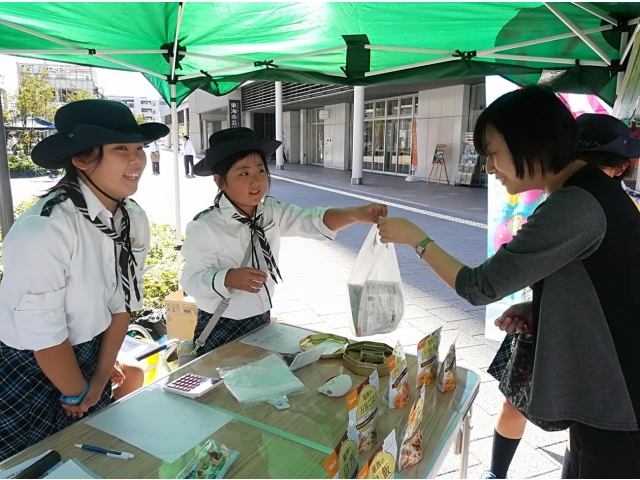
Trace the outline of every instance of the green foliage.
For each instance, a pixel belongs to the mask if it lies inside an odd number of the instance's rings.
[[[144,291],[144,300],[143,304],[145,308],[164,308],[164,298],[178,289],[178,253],[175,249],[176,239],[176,231],[172,226],[164,224],[158,224],[152,221],[150,222],[151,238],[151,243],[146,265],[154,267],[146,273],[143,289]]]
[[[13,178],[34,177],[48,175],[53,171],[44,169],[34,164],[29,156],[23,154],[20,151],[17,155],[9,154],[8,159],[10,175]]]
[[[65,98],[66,103],[69,103],[81,100],[91,99],[95,98],[94,94],[85,89],[81,90],[74,89],[70,89]]]
[[[140,114],[135,113],[134,116],[138,124],[143,124],[147,122],[145,115],[140,113]]]

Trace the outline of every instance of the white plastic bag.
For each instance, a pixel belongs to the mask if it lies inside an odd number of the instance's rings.
[[[376,225],[374,225],[368,235],[360,251],[348,281],[348,290],[347,294],[351,313],[351,330],[356,336],[361,337],[392,332],[397,328],[404,314],[404,298],[402,286],[402,282],[394,245],[381,243]]]

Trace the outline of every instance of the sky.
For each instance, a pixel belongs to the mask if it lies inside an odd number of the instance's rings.
[[[104,89],[104,94],[108,96],[111,95],[123,96],[128,95],[136,97],[146,97],[154,99],[161,98],[158,93],[142,74],[133,72],[128,72],[99,68],[97,68],[97,84]],[[43,63],[42,61],[26,58],[22,58],[4,55],[0,55],[0,75],[3,77],[0,81],[0,87],[5,88],[10,95],[17,90],[18,84],[16,63]]]

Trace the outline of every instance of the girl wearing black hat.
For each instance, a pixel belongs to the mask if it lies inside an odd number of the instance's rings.
[[[141,308],[142,281],[150,237],[148,220],[144,211],[128,197],[136,192],[146,161],[142,146],[167,134],[169,128],[160,124],[137,124],[129,109],[121,103],[102,100],[84,100],[65,105],[56,112],[55,123],[58,133],[41,141],[32,152],[33,162],[44,168],[65,169],[66,175],[49,193],[19,218],[5,237],[3,247],[4,278],[0,286],[0,450],[2,460],[62,429],[78,418],[110,404],[112,388],[110,378],[130,321],[130,313]]]
[[[385,205],[371,205],[346,209],[316,208],[306,210],[292,205],[282,204],[271,197],[266,197],[270,179],[266,160],[279,148],[282,142],[257,138],[251,129],[240,127],[215,132],[209,139],[210,146],[204,159],[194,166],[194,175],[213,176],[219,190],[213,206],[197,215],[187,227],[185,239],[181,252],[186,261],[181,279],[184,290],[194,298],[199,309],[197,325],[194,333],[195,353],[199,355],[219,347],[269,322],[275,285],[282,279],[278,264],[281,237],[301,237],[321,240],[335,238],[336,232],[356,223],[373,223],[388,213]]]
[[[528,337],[520,338],[499,387],[505,396],[529,420],[548,430],[570,428],[570,476],[578,478],[640,478],[640,368],[640,297],[630,291],[640,269],[640,214],[620,186],[597,167],[582,160],[577,148],[617,154],[634,158],[638,149],[619,125],[599,125],[587,140],[568,108],[554,93],[536,85],[506,94],[490,105],[479,118],[473,133],[477,151],[488,155],[487,172],[495,175],[511,195],[531,190],[545,190],[548,196],[509,243],[502,246],[496,254],[479,266],[471,269],[446,253],[425,232],[404,219],[380,219],[379,228],[383,243],[391,242],[412,245],[418,254],[448,286],[473,305],[487,305],[530,285],[533,293],[528,315],[499,318],[495,323],[508,333],[527,333]]]

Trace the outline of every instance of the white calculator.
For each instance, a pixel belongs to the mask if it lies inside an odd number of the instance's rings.
[[[195,399],[207,393],[223,383],[222,378],[212,377],[206,377],[195,374],[186,374],[164,386],[165,390],[185,397]]]

